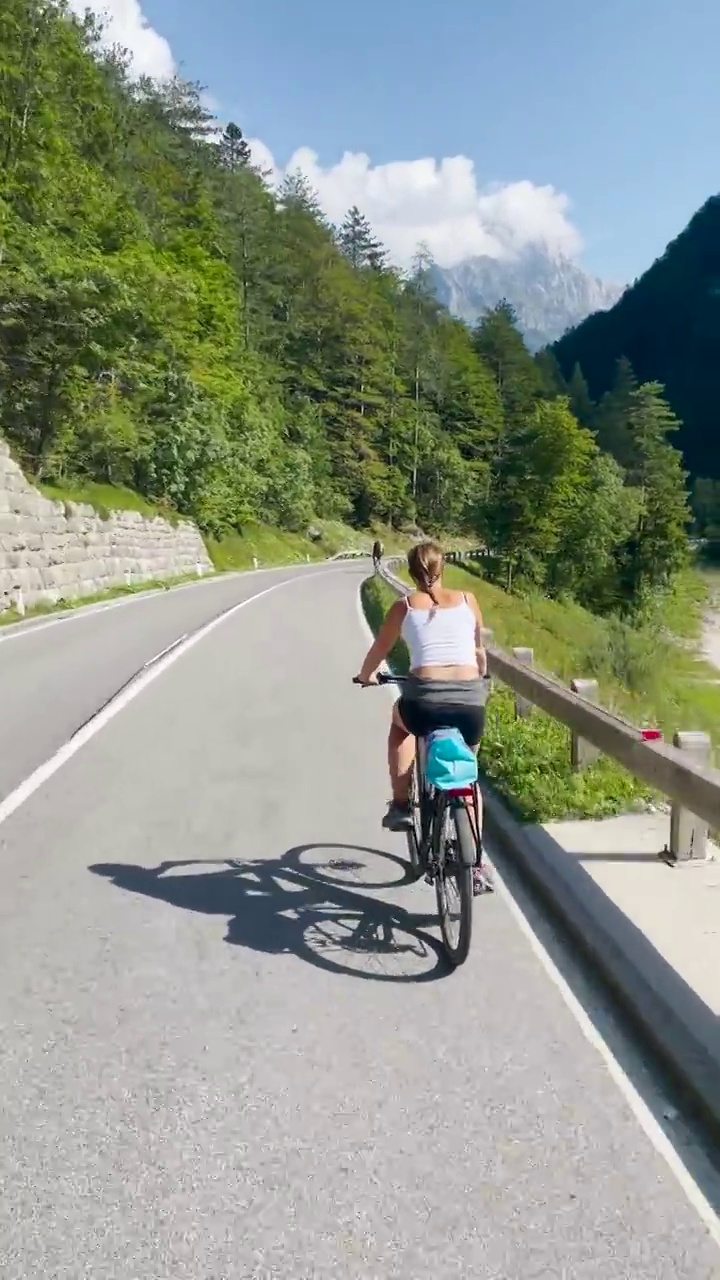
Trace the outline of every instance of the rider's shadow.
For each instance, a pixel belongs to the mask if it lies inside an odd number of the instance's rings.
[[[302,861],[302,855],[319,846],[306,846],[290,850],[280,858],[212,863],[213,871],[201,860],[165,861],[153,869],[131,864],[96,864],[88,868],[95,874],[109,878],[116,887],[190,911],[227,917],[226,943],[270,954],[293,954],[321,968],[375,981],[422,982],[446,975],[448,969],[440,943],[428,932],[436,917],[409,913],[405,908],[373,898],[333,881],[329,864],[312,865]],[[406,880],[404,863],[377,850],[332,845],[354,857],[345,859],[345,868],[363,868],[357,858],[364,853],[390,860],[403,868],[403,878],[383,887],[395,887]],[[362,955],[402,959],[403,969],[393,972],[375,967],[358,968]]]

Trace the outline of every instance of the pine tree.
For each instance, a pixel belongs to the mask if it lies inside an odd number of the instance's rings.
[[[558,362],[552,350],[546,347],[535,355],[535,362],[540,374],[543,391],[546,397],[551,399],[557,396],[567,395],[568,390]]]
[[[413,502],[417,502],[419,469],[423,450],[423,438],[432,439],[426,403],[436,389],[438,365],[436,340],[436,324],[440,308],[432,289],[433,258],[427,245],[423,243],[418,246],[403,293],[405,363],[413,402],[413,435],[411,477],[411,493]]]
[[[644,383],[632,391],[629,424],[632,447],[627,479],[638,495],[640,508],[636,529],[627,550],[626,568],[629,599],[633,605],[640,606],[650,591],[666,586],[686,562],[688,552],[687,527],[691,519],[681,453],[668,443],[668,436],[678,431],[680,423],[665,400],[663,386],[658,383]]]
[[[716,541],[720,538],[720,481],[713,479],[698,477],[693,483],[691,503],[694,520],[694,526],[697,537],[706,538]]]
[[[505,561],[507,588],[511,588],[516,572],[539,583],[543,581],[549,563],[556,554],[568,521],[576,508],[577,496],[586,486],[596,449],[591,433],[580,427],[568,409],[566,400],[558,398],[553,401],[539,400],[522,426],[513,432],[500,458],[493,466],[488,496],[477,511],[477,526],[491,550]]]
[[[240,169],[247,167],[251,162],[251,152],[249,144],[245,141],[242,131],[237,125],[231,122],[227,125],[220,142],[220,158],[222,166],[230,172],[235,173]]]
[[[301,169],[292,173],[286,174],[280,187],[278,195],[280,206],[286,210],[295,210],[306,214],[319,223],[325,223],[325,219],[320,203],[318,195]]]
[[[549,559],[546,589],[554,594],[568,593],[594,612],[616,612],[623,604],[617,573],[617,564],[637,525],[639,506],[636,491],[626,486],[624,472],[613,458],[596,449],[584,480],[576,487],[566,508],[562,530],[555,550]]]
[[[596,433],[600,448],[614,457],[625,469],[630,465],[633,449],[631,434],[630,419],[634,393],[637,388],[637,381],[629,361],[623,358],[617,362],[615,378],[611,390],[604,395],[592,418],[592,426]]]
[[[338,233],[338,246],[355,269],[368,267],[379,271],[385,263],[385,252],[381,244],[374,236],[369,222],[355,205],[347,213]]]
[[[508,428],[522,424],[542,393],[541,373],[526,346],[518,327],[516,314],[509,303],[502,301],[486,313],[473,330],[474,349],[492,371],[501,399]]]
[[[567,386],[567,390],[571,410],[576,419],[585,427],[592,427],[595,407],[589,393],[588,387],[579,364],[576,364]]]
[[[353,207],[337,233],[329,224],[305,175],[289,174],[278,193],[256,171],[240,127],[231,123],[219,139],[199,86],[179,78],[161,85],[133,79],[121,53],[106,52],[94,19],[75,20],[65,5],[39,0],[0,0],[0,316],[0,423],[20,458],[44,479],[96,478],[126,484],[195,518],[214,535],[258,519],[298,530],[319,515],[366,523],[379,520],[477,532],[505,555],[509,569],[602,608],[616,608],[620,590],[634,604],[666,581],[683,560],[687,512],[680,457],[667,441],[676,424],[658,387],[637,387],[626,362],[592,422],[624,465],[601,453],[568,407],[568,390],[548,354],[531,359],[507,303],[492,309],[472,334],[436,301],[432,255],[422,245],[407,275],[390,268],[366,218]],[[578,372],[569,391],[576,415],[587,418],[587,390]],[[706,528],[716,494],[697,490]]]

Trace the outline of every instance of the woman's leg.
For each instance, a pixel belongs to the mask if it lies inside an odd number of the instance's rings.
[[[393,804],[403,807],[408,805],[416,745],[414,736],[406,729],[396,703],[393,711],[388,739],[388,764],[392,790]]]
[[[482,793],[478,784],[475,789],[475,803],[477,810],[476,814],[477,820],[477,833],[480,843],[482,843],[483,819],[483,808]],[[477,758],[479,750],[479,743],[471,748]]]
[[[479,786],[475,787],[477,829],[476,834],[478,840],[477,861],[473,869],[473,891],[475,895],[493,891],[493,882],[483,858],[483,813],[482,794]],[[485,716],[485,708],[472,703],[457,719],[456,726],[477,758],[484,730]]]

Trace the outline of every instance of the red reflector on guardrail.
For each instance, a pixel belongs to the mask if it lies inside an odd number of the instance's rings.
[[[641,730],[642,738],[646,741],[662,740],[662,731],[656,728],[642,728]]]

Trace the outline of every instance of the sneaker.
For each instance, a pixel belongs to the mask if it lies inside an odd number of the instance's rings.
[[[396,832],[408,830],[412,825],[413,816],[412,807],[409,802],[401,803],[391,801],[388,806],[387,812],[383,818],[382,823],[383,828]]]
[[[486,893],[490,893],[494,892],[494,885],[491,874],[488,869],[482,862],[478,862],[473,869],[473,896],[479,896]]]

